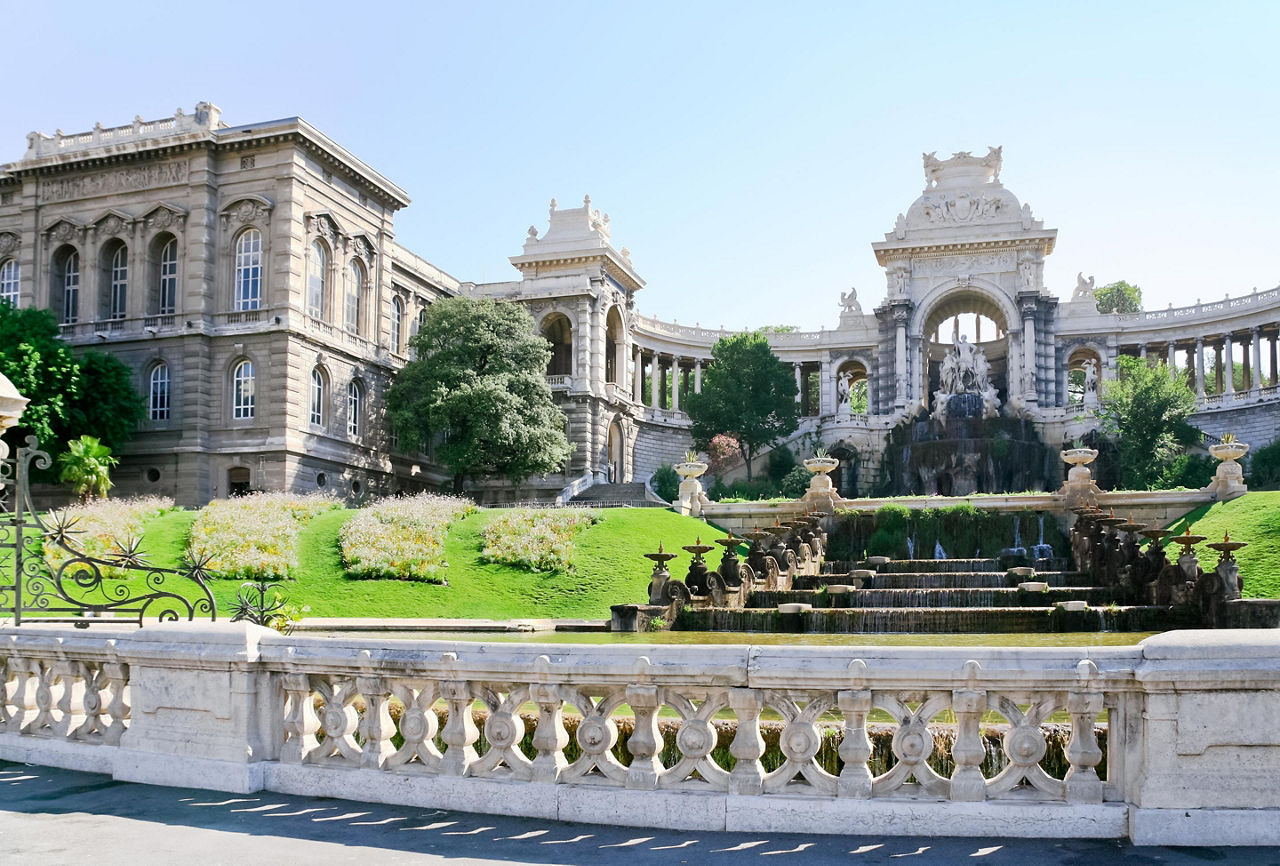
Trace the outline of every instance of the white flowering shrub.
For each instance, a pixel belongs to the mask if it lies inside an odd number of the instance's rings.
[[[429,494],[422,494],[410,497],[389,498],[376,501],[363,508],[341,528],[339,539],[348,575],[359,578],[383,578],[424,581],[442,583],[441,570],[444,566],[444,541],[448,524],[475,511],[477,507],[465,498]]]
[[[69,526],[68,539],[69,546],[93,558],[110,560],[125,554],[134,554],[143,535],[143,524],[148,520],[175,508],[173,500],[166,497],[146,496],[122,499],[96,499],[85,504],[69,506],[51,517],[50,522]],[[50,571],[54,572],[73,555],[57,545],[45,542],[43,549],[45,561]],[[127,575],[125,569],[109,567],[99,567],[102,575],[109,578],[121,578]]]
[[[296,547],[300,529],[316,515],[342,506],[340,502],[326,494],[299,495],[283,493],[256,493],[250,495],[212,502],[203,509],[192,526],[188,546],[188,556],[194,560],[207,560],[206,567],[224,578],[263,580],[289,578],[298,564]]]
[[[566,570],[570,568],[576,533],[600,521],[599,512],[586,509],[569,508],[565,509],[506,509],[483,529],[484,546],[481,557],[484,561],[510,564],[537,571],[550,570]]]

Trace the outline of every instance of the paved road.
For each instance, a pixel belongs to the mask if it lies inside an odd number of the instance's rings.
[[[85,862],[112,864],[232,864],[236,866],[349,863],[371,866],[408,863],[566,864],[620,862],[643,864],[697,863],[701,866],[755,862],[768,866],[788,863],[923,864],[968,863],[1082,866],[1089,864],[1280,864],[1280,849],[1138,848],[1115,841],[1089,841],[860,837],[678,832],[563,823],[270,794],[239,796],[193,789],[166,788],[117,782],[106,776],[0,762],[0,861],[23,866]]]

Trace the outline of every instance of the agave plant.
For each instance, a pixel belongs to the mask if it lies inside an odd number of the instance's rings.
[[[1221,444],[1234,444],[1237,440],[1237,436],[1233,433],[1227,432],[1222,435],[1221,440]]]

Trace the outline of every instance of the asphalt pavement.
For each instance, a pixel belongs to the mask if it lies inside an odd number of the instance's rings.
[[[1123,841],[1097,840],[923,838],[694,832],[577,824],[264,793],[245,795],[124,783],[102,775],[0,762],[0,862],[29,866],[86,862],[101,866],[152,864],[270,864],[274,866],[358,863],[367,866],[414,863],[557,864],[609,863],[646,864],[817,864],[1041,864],[1221,864],[1280,865],[1280,848],[1181,848],[1135,847]]]

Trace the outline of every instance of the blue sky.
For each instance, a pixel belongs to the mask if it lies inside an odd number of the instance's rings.
[[[870,250],[924,187],[919,154],[1004,146],[1003,183],[1061,234],[1045,271],[1048,288],[1069,297],[1077,271],[1141,284],[1149,309],[1238,295],[1280,283],[1280,177],[1274,143],[1280,139],[1280,69],[1275,60],[1280,3],[669,3],[470,2],[464,3],[36,3],[3,1],[5,45],[0,64],[7,85],[0,127],[0,162],[21,157],[29,130],[70,132],[168,115],[203,98],[217,103],[231,125],[295,115],[305,118],[407,190],[414,203],[397,217],[398,240],[463,280],[492,281],[516,278],[505,258],[518,254],[529,224],[544,228],[549,198],[575,206],[585,192],[612,217],[614,245],[627,246],[647,286],[637,299],[644,314],[704,325],[835,325],[840,291],[856,285],[866,311],[884,297],[884,278]]]

